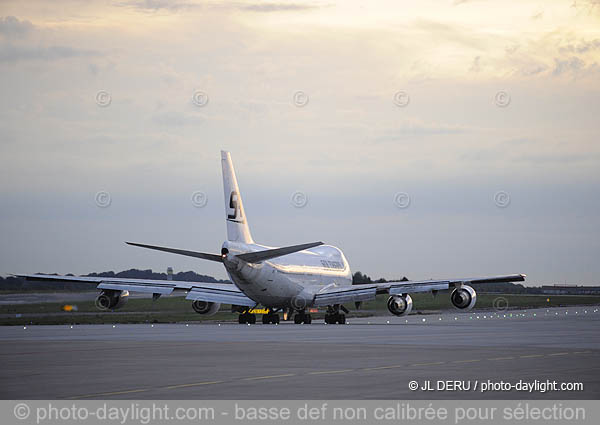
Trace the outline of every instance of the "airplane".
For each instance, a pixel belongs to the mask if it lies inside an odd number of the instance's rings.
[[[94,282],[101,291],[96,300],[96,306],[101,310],[112,310],[122,307],[127,300],[130,292],[152,293],[155,300],[163,295],[182,294],[192,301],[192,307],[197,313],[207,316],[216,314],[222,304],[232,304],[232,311],[239,313],[238,320],[240,324],[256,324],[256,315],[251,311],[260,305],[268,312],[262,315],[262,324],[277,324],[280,320],[279,313],[283,312],[285,318],[293,315],[295,324],[309,324],[313,321],[309,310],[321,307],[326,309],[325,324],[344,324],[349,311],[343,304],[354,303],[358,309],[362,302],[375,299],[378,294],[388,294],[387,307],[390,313],[397,316],[406,316],[413,309],[412,293],[452,290],[450,300],[455,307],[461,310],[471,310],[476,302],[476,292],[472,284],[525,281],[526,275],[520,274],[486,277],[412,281],[391,281],[383,283],[353,284],[350,266],[342,251],[337,247],[326,245],[322,241],[282,247],[272,247],[255,243],[252,237],[230,153],[222,150],[221,155],[227,234],[227,239],[222,245],[220,254],[207,253],[132,242],[125,242],[133,246],[222,263],[233,284],[229,284],[101,277],[84,277],[34,274],[17,276],[33,281]]]

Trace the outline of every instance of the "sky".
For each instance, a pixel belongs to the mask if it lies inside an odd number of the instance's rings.
[[[231,151],[253,238],[260,244],[282,246],[321,240],[342,249],[353,268],[376,278],[447,278],[527,273],[527,284],[600,284],[600,4],[600,0],[490,1],[241,1],[14,1],[0,2],[0,273],[84,273],[135,268],[190,270],[225,279],[225,269],[214,263],[126,246],[124,240],[218,253],[226,236],[219,150]]]

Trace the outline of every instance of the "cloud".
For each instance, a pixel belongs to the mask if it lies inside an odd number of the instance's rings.
[[[34,60],[51,61],[77,57],[81,57],[94,56],[99,54],[98,52],[91,50],[81,49],[64,46],[40,46],[34,47],[24,46],[7,45],[3,46],[0,46],[0,62],[15,62],[29,60]]]
[[[459,25],[452,24],[452,25],[430,20],[418,19],[414,27],[426,33],[434,38],[436,42],[441,41],[445,42],[447,41],[456,43],[460,45],[481,50],[486,49],[486,44],[480,38],[477,33]]]
[[[35,26],[29,20],[20,20],[14,16],[7,16],[0,19],[0,33],[6,38],[5,42],[0,44],[0,63],[16,62],[21,61],[34,60],[51,61],[75,57],[90,56],[96,55],[99,53],[94,51],[66,46],[31,46],[31,40],[25,41],[16,39],[21,39],[27,36],[35,30]]]
[[[318,8],[319,6],[307,4],[293,3],[256,3],[254,4],[248,4],[246,5],[242,4],[238,6],[240,9],[255,12],[269,12],[290,11],[294,11],[309,10]]]
[[[13,16],[8,16],[0,18],[0,34],[8,38],[20,38],[25,36],[33,29],[34,25],[30,22],[26,20],[20,20]]]
[[[543,18],[544,12],[545,11],[541,11],[535,14],[530,18],[533,20],[537,20]]]
[[[199,114],[195,114],[183,113],[179,111],[170,110],[168,111],[157,113],[152,116],[152,122],[162,127],[171,127],[178,128],[183,126],[192,125],[200,125],[205,121],[205,117]]]
[[[525,65],[520,68],[520,73],[524,76],[533,76],[544,72],[548,70],[549,68],[548,66],[541,64],[531,64],[529,65]]]
[[[590,14],[594,13],[598,13],[600,10],[600,0],[574,0],[571,6],[571,7],[585,11],[589,13]]]
[[[476,56],[474,59],[472,64],[469,70],[472,72],[478,72],[481,70],[480,63],[480,56]]]
[[[165,10],[176,11],[181,9],[200,6],[201,5],[188,2],[164,0],[138,0],[134,1],[127,1],[116,5],[121,6],[127,6],[136,8],[142,10],[153,10],[151,11]]]
[[[577,57],[571,57],[571,58],[563,60],[556,58],[554,59],[555,63],[555,66],[552,72],[552,75],[557,76],[568,73],[577,73],[585,69],[585,62]]]
[[[379,136],[375,136],[374,143],[388,143],[406,139],[409,138],[421,136],[441,135],[460,134],[466,132],[468,128],[457,125],[450,125],[434,122],[426,122],[419,119],[407,119],[402,122],[397,124],[394,128],[390,128],[380,131]]]
[[[595,39],[591,41],[583,41],[577,44],[569,44],[565,46],[561,46],[558,50],[562,53],[586,53],[600,48],[600,39]]]
[[[320,8],[321,6],[315,4],[293,3],[285,3],[281,2],[277,3],[259,2],[246,2],[219,3],[215,2],[211,3],[195,3],[187,1],[151,0],[134,0],[118,4],[122,6],[128,6],[143,10],[147,10],[156,11],[161,10],[178,11],[183,9],[200,8],[217,9],[226,10],[228,9],[262,13],[294,11],[302,11]]]

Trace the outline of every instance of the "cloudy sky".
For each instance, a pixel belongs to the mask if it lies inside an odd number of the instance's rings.
[[[0,197],[0,274],[19,272],[85,272],[139,268],[190,270],[226,277],[220,265],[124,246],[126,240],[218,253],[225,234],[219,150],[231,150],[255,241],[275,246],[320,240],[343,248],[352,267],[375,277],[421,278],[526,273],[530,284],[571,283],[600,285],[600,4],[599,0],[505,1],[299,1],[60,1],[1,1],[0,6]]]

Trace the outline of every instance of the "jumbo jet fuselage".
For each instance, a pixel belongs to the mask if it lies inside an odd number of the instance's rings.
[[[290,307],[300,310],[310,305],[316,292],[335,286],[352,286],[352,275],[348,262],[340,249],[329,245],[323,245],[259,263],[249,263],[236,259],[237,254],[262,251],[273,248],[262,245],[226,241],[223,245],[224,265],[230,278],[239,289],[250,298],[264,306],[275,308],[283,308]]]

